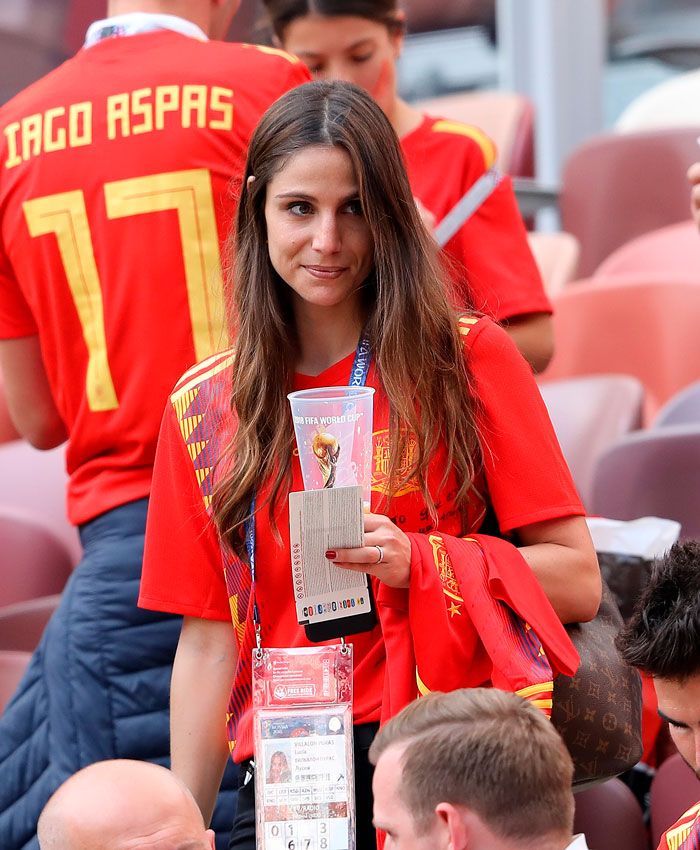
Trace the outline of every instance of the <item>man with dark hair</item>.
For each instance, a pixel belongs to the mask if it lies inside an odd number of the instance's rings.
[[[656,562],[649,584],[639,601],[632,618],[618,638],[618,647],[624,659],[632,666],[652,676],[657,696],[659,716],[669,723],[670,734],[681,756],[700,778],[700,543],[690,541],[674,545],[667,554]],[[696,847],[700,837],[700,802],[689,810],[661,839],[658,850],[689,850]]]
[[[434,693],[413,702],[380,729],[370,749],[370,761],[376,765],[373,782],[375,826],[387,834],[386,850],[482,850],[586,850],[585,836],[572,837],[574,802],[571,787],[574,766],[561,738],[543,714],[530,703],[513,694],[493,689],[462,689],[446,694]]]

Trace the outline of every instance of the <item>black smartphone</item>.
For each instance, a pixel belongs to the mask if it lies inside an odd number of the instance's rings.
[[[312,642],[317,643],[337,639],[372,630],[377,623],[376,607],[369,576],[365,577],[370,610],[359,614],[350,614],[334,619],[305,623],[304,627],[307,639]]]

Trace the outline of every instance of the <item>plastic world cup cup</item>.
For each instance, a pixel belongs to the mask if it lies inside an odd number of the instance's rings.
[[[370,505],[373,419],[373,387],[345,387],[318,388],[290,393],[288,397],[290,401],[305,490],[309,490],[358,485],[362,487],[364,508],[368,510]]]

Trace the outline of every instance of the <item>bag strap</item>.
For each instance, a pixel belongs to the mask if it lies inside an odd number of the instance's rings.
[[[503,176],[497,168],[492,167],[474,183],[434,229],[433,235],[439,246],[443,247],[492,194],[502,181]]]

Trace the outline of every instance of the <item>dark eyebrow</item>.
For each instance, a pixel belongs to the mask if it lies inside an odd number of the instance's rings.
[[[665,721],[677,727],[685,728],[689,728],[688,724],[671,718],[659,709],[657,707],[657,712],[660,718]]]
[[[275,199],[291,199],[307,201],[316,201],[316,198],[303,192],[298,192],[292,191],[274,195]],[[359,192],[357,191],[348,195],[348,196],[341,200],[341,205],[350,201],[359,199]]]
[[[374,40],[368,37],[357,41],[348,46],[344,51],[351,51],[366,46],[370,46],[374,44]],[[297,51],[296,55],[300,57],[315,57],[321,55],[317,52],[310,50]]]

